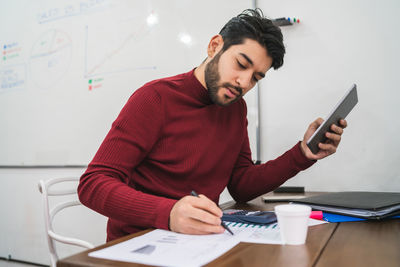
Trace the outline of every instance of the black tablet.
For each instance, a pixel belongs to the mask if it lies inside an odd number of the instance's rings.
[[[326,131],[330,131],[331,124],[335,124],[339,125],[339,121],[347,116],[356,104],[358,103],[357,87],[355,83],[346,93],[344,96],[335,107],[324,121],[309,139],[306,144],[315,155],[319,150],[318,143],[324,143],[327,139],[325,135]]]

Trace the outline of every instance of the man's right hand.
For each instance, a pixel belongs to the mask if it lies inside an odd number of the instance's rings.
[[[200,194],[199,197],[189,196],[184,197],[175,203],[170,213],[170,230],[181,233],[188,234],[202,234],[223,233],[225,229],[221,225],[222,211],[216,204],[205,196]]]

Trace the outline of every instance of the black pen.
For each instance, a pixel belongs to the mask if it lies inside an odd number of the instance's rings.
[[[234,235],[234,234],[222,220],[221,221],[221,226],[223,226],[230,234]],[[191,194],[192,196],[199,197],[199,195],[193,190],[192,189]]]

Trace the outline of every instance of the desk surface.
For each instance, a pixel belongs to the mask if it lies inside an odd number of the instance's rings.
[[[396,266],[400,266],[400,219],[393,220],[360,222],[332,223],[319,225],[309,228],[306,244],[297,246],[241,243],[206,266],[283,266],[287,267],[294,266],[299,267],[306,266],[325,267],[350,266],[354,267],[361,266]],[[139,264],[107,260],[88,256],[89,252],[111,246],[150,231],[145,231],[130,235],[107,243],[101,246],[71,256],[58,261],[57,267],[86,266],[145,266]],[[220,205],[222,209],[232,208],[254,210],[272,210],[275,205],[283,203],[263,203],[260,197],[242,205],[230,202]]]

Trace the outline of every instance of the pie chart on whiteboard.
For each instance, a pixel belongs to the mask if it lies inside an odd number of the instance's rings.
[[[30,59],[30,68],[33,80],[36,85],[41,88],[48,88],[52,87],[63,78],[69,67],[71,62],[72,48],[72,43],[69,35],[62,31],[51,29],[42,34],[34,43],[32,47]]]

